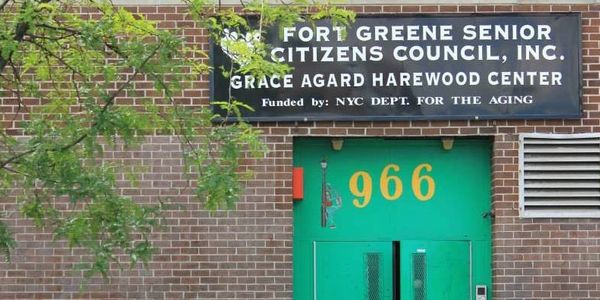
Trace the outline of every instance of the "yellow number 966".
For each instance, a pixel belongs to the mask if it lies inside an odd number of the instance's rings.
[[[417,166],[413,171],[411,181],[411,186],[414,196],[421,201],[428,201],[434,197],[436,185],[434,179],[429,175],[423,174],[424,170],[428,173],[432,171],[432,166],[426,162]],[[401,179],[397,174],[400,170],[399,166],[395,164],[388,164],[383,169],[380,175],[379,182],[380,192],[383,198],[389,201],[394,201],[400,198],[403,193],[403,184]],[[350,191],[355,197],[351,203],[358,208],[364,208],[371,202],[373,190],[372,185],[372,178],[370,174],[364,171],[357,171],[350,177],[349,184]],[[422,192],[426,190],[425,194]]]

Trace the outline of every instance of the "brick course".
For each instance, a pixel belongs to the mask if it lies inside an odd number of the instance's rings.
[[[70,250],[62,242],[53,242],[49,234],[36,230],[31,223],[12,214],[6,219],[19,242],[12,263],[0,262],[0,299],[292,299],[292,218],[291,179],[293,138],[301,136],[342,136],[347,137],[386,136],[403,137],[482,136],[493,138],[493,196],[491,200],[496,216],[493,225],[493,283],[494,299],[600,299],[600,223],[594,219],[520,219],[518,213],[518,134],[531,132],[552,133],[577,133],[600,132],[600,4],[453,5],[411,5],[402,6],[384,5],[354,6],[350,7],[361,14],[469,13],[552,12],[582,12],[583,97],[584,117],[578,120],[423,121],[270,123],[262,122],[257,124],[264,132],[270,151],[264,159],[247,162],[255,170],[256,178],[248,182],[246,192],[234,211],[220,212],[211,217],[194,198],[181,173],[182,162],[178,157],[178,141],[172,137],[159,135],[148,137],[140,149],[129,153],[117,150],[107,152],[108,159],[136,160],[152,170],[142,178],[139,188],[122,186],[123,193],[143,202],[155,202],[160,198],[167,198],[180,207],[165,212],[165,227],[152,236],[160,250],[154,257],[148,270],[138,268],[114,273],[110,281],[93,280],[85,292],[79,290],[79,273],[71,271],[83,254],[78,249]],[[129,8],[159,23],[161,28],[179,28],[190,43],[201,43],[204,49],[208,49],[206,32],[187,19],[179,6],[141,6]],[[0,124],[12,134],[21,134],[17,123],[25,118],[16,114],[17,108],[11,98],[0,98]],[[185,105],[205,105],[208,99],[208,83],[202,80],[177,97]],[[151,83],[141,78],[136,83],[139,97],[152,97]],[[0,199],[0,211],[16,211],[15,198]],[[121,103],[136,105],[138,99],[124,95]]]

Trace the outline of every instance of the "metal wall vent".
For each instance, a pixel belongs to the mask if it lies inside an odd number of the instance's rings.
[[[600,134],[571,134],[567,135],[547,134],[522,134],[520,138],[519,161],[519,191],[520,211],[521,217],[544,218],[550,217],[557,218],[600,218]]]

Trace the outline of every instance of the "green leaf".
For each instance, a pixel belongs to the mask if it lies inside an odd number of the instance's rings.
[[[4,259],[7,263],[10,260],[11,256],[11,250],[16,247],[16,242],[13,237],[6,224],[0,220],[0,251],[4,257]],[[0,213],[0,217],[3,217],[3,213],[1,211]]]

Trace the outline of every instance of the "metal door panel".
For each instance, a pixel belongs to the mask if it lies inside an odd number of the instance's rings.
[[[392,242],[315,242],[314,254],[315,264],[315,289],[314,298],[321,300],[339,299],[350,300],[386,300],[391,299],[392,277]]]
[[[402,241],[400,247],[400,265],[401,272],[400,277],[401,299],[412,300],[434,300],[443,299],[454,300],[471,299],[471,259],[469,242],[465,241]]]

